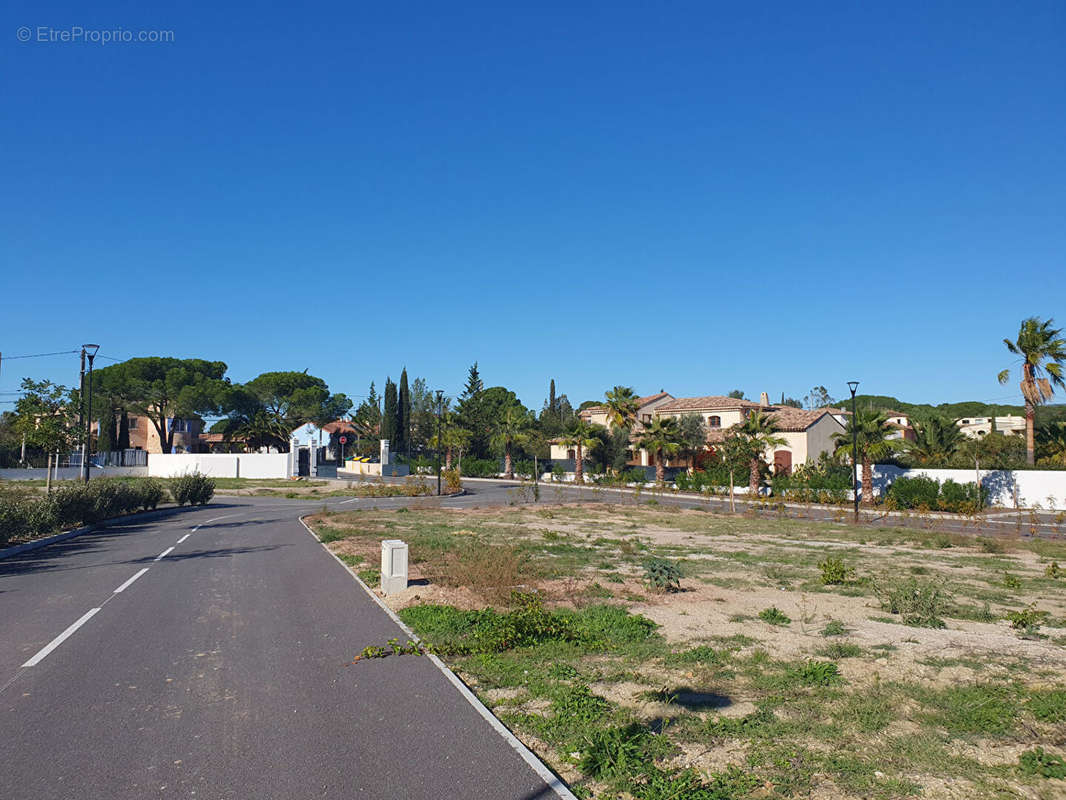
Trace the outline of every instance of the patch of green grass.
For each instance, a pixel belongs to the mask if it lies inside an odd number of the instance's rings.
[[[759,619],[771,625],[778,626],[786,626],[791,623],[791,619],[779,609],[775,606],[762,610],[758,615]]]
[[[692,664],[719,665],[728,660],[728,654],[717,650],[707,645],[699,645],[688,650],[672,653],[666,659],[667,663],[676,664]]]
[[[1023,774],[1052,779],[1066,779],[1066,762],[1062,757],[1046,752],[1040,746],[1032,750],[1022,753],[1019,758],[1019,769]]]
[[[822,636],[826,637],[839,636],[844,635],[849,631],[842,621],[835,620],[830,620],[820,632]]]
[[[818,650],[817,654],[822,657],[836,660],[861,657],[864,651],[860,646],[849,642],[835,642]]]
[[[365,559],[359,555],[343,553],[338,553],[337,556],[343,563],[350,567],[355,567],[363,563]]]
[[[1043,689],[1031,691],[1027,703],[1029,710],[1038,721],[1051,723],[1066,723],[1066,689]]]
[[[381,577],[380,568],[370,567],[357,572],[358,577],[365,583],[372,588],[380,583]]]
[[[1019,706],[1014,693],[1010,687],[993,684],[964,684],[941,689],[914,687],[910,693],[924,705],[932,710],[930,721],[945,728],[950,734],[961,734],[1004,735],[1015,728]]]

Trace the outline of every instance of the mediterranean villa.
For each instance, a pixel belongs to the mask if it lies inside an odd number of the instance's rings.
[[[692,414],[701,416],[707,431],[707,450],[713,451],[715,444],[721,443],[730,427],[740,424],[754,411],[764,411],[776,424],[778,437],[785,440],[784,444],[766,452],[765,457],[777,473],[788,473],[797,465],[816,460],[822,453],[831,453],[835,446],[833,434],[846,430],[841,420],[828,409],[807,410],[770,404],[765,392],[758,402],[722,396],[678,398],[662,391],[657,394],[639,398],[635,434],[656,417],[679,417]],[[587,422],[610,428],[607,409],[603,406],[591,406],[578,413]],[[631,466],[655,466],[654,454],[634,447],[627,462]],[[550,455],[553,460],[574,460],[574,449],[553,441]],[[688,457],[666,458],[665,467],[691,467]]]

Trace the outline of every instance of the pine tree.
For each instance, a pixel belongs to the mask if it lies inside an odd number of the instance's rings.
[[[479,374],[478,366],[478,362],[475,361],[469,369],[467,382],[460,398],[460,402],[467,400],[476,398],[483,391],[484,386]]]
[[[411,407],[411,400],[406,369],[404,366],[401,375],[398,392],[397,423],[397,433],[396,452],[403,452],[410,458]]]
[[[381,438],[390,440],[390,450],[396,438],[396,428],[398,401],[396,384],[387,377],[384,392],[384,410],[381,422]]]

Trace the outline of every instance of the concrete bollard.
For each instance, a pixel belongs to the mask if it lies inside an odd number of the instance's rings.
[[[383,540],[381,546],[381,580],[380,587],[382,592],[387,595],[402,591],[408,587],[408,545],[400,540]]]

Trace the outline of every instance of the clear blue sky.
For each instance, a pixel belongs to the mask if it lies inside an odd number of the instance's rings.
[[[308,369],[353,396],[403,367],[454,394],[476,358],[487,385],[505,384],[538,409],[552,377],[576,404],[618,384],[682,395],[763,390],[800,396],[817,383],[842,396],[851,377],[867,391],[919,402],[1015,399],[994,375],[1012,362],[1001,343],[1026,315],[1066,317],[1066,9],[1062,2],[709,4],[547,3],[342,3],[320,9],[208,3],[43,3],[14,0],[0,14],[2,316],[0,350],[9,355],[63,350],[96,340],[110,356],[169,355],[225,360],[235,381],[272,369]],[[172,44],[39,42],[37,27],[174,31]],[[0,391],[15,389],[23,374],[72,382],[76,358],[4,363]],[[30,27],[34,41],[18,42],[18,26]]]

